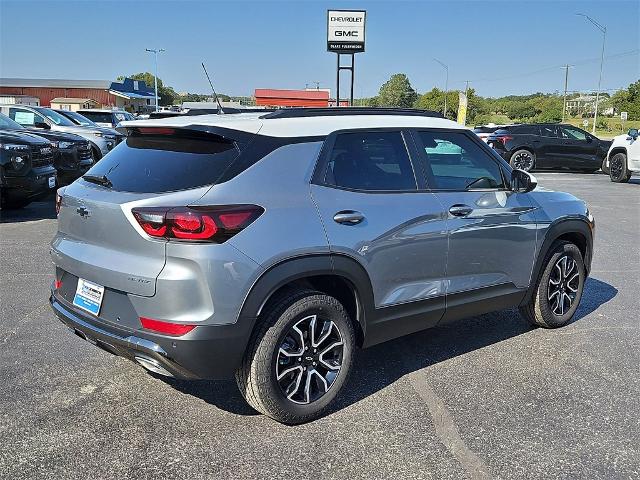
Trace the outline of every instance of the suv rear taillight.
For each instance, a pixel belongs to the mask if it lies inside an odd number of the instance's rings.
[[[148,207],[134,208],[132,212],[135,218],[145,232],[151,237],[182,241],[222,243],[244,229],[261,215],[265,211],[262,207],[254,205],[232,205],[230,206],[194,207]]]
[[[501,143],[506,146],[506,142],[512,139],[513,137],[505,135],[503,136],[497,136],[496,135],[495,140]]]

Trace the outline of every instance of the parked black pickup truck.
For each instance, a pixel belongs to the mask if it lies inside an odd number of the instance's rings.
[[[90,142],[79,135],[63,132],[47,130],[35,130],[24,127],[11,119],[5,115],[0,113],[0,130],[21,133],[31,133],[49,140],[53,147],[54,161],[54,166],[57,172],[57,186],[67,185],[84,174],[94,163],[93,155]]]
[[[56,183],[56,170],[53,165],[54,159],[53,147],[49,141],[34,134],[8,130],[0,130],[0,208],[20,208],[46,195],[55,189]]]

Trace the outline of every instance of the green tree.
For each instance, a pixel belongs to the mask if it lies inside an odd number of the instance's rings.
[[[640,120],[640,79],[635,82],[630,84],[626,90],[621,90],[617,92],[611,97],[610,102],[615,109],[617,113],[624,111],[628,112],[629,120]]]
[[[412,88],[408,78],[405,74],[395,74],[380,88],[376,104],[382,107],[393,107],[412,108],[417,98],[417,92]]]

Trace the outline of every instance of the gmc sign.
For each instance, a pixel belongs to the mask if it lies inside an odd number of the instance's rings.
[[[366,11],[343,11],[329,10],[327,17],[327,50],[332,52],[343,53],[354,53],[363,52],[365,48],[365,27]]]

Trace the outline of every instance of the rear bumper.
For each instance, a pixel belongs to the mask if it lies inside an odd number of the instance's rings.
[[[137,330],[113,325],[84,312],[70,304],[52,290],[50,298],[52,309],[59,319],[77,335],[104,350],[110,353],[130,359],[157,373],[183,379],[231,379],[240,364],[254,323],[251,318],[232,325],[217,326],[203,325],[197,327],[184,336],[176,337],[155,334],[142,329]],[[152,368],[159,366],[161,370]]]

